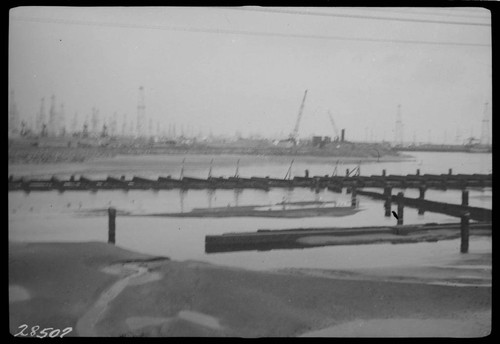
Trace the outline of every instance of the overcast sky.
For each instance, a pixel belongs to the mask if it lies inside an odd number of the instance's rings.
[[[173,123],[180,129],[231,135],[238,131],[244,135],[256,133],[268,136],[287,135],[293,130],[304,91],[309,89],[298,136],[334,135],[327,113],[331,112],[338,127],[346,129],[347,137],[354,140],[375,139],[393,140],[398,103],[401,107],[405,141],[427,141],[430,135],[434,142],[442,142],[446,131],[447,142],[453,142],[459,129],[464,136],[480,136],[485,102],[489,103],[487,112],[491,115],[491,32],[489,10],[480,8],[270,8],[88,7],[18,7],[10,11],[9,54],[9,89],[14,91],[18,109],[22,117],[32,122],[39,110],[41,97],[45,97],[48,112],[50,95],[55,95],[58,107],[63,101],[68,127],[76,112],[81,123],[95,105],[108,120],[116,111],[119,125],[126,113],[128,122],[136,119],[139,87],[144,86],[147,118],[160,121],[165,129]]]

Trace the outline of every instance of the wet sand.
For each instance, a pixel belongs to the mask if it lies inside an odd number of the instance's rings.
[[[277,337],[300,336],[412,336],[479,337],[487,335],[491,328],[491,286],[476,287],[475,280],[464,286],[442,285],[433,284],[429,277],[437,272],[422,266],[420,272],[403,269],[407,276],[406,281],[398,272],[378,270],[341,272],[304,270],[257,272],[190,261],[177,262],[136,253],[103,243],[47,243],[25,244],[10,242],[9,250],[10,331],[15,334],[21,324],[57,328],[74,327],[69,336],[192,336]],[[445,282],[465,273],[487,280],[491,270],[491,255],[475,255],[470,261],[440,267],[446,274],[441,280]]]

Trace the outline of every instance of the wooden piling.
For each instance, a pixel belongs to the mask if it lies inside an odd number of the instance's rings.
[[[425,196],[426,188],[425,186],[420,186],[419,189],[419,200],[424,200]],[[418,215],[422,215],[426,212],[422,209],[418,209]]]
[[[397,200],[398,204],[397,209],[397,214],[398,218],[397,221],[397,225],[403,225],[404,209],[403,199],[404,195],[403,192],[399,192],[397,195]]]
[[[351,207],[356,207],[357,200],[356,199],[357,194],[356,192],[356,188],[354,187],[352,188],[351,197]]]
[[[385,186],[384,189],[384,193],[385,201],[384,205],[385,213],[385,217],[390,217],[391,215],[391,198],[392,188],[389,186]]]
[[[468,190],[463,190],[462,193],[462,205],[464,206],[468,206],[469,204],[469,194]]]
[[[115,227],[116,209],[112,207],[108,208],[108,243],[113,244],[115,244]]]
[[[316,193],[318,193],[320,189],[320,179],[318,178],[313,179],[315,180],[315,189]]]
[[[469,224],[470,214],[469,212],[465,212],[461,218],[461,245],[460,252],[463,253],[468,253],[469,241]]]

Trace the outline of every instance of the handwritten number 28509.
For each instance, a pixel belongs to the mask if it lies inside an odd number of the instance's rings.
[[[18,327],[22,330],[20,331],[14,335],[14,337],[19,336],[29,336],[34,337],[43,338],[47,336],[51,338],[54,338],[58,336],[62,338],[65,335],[72,331],[73,329],[72,327],[68,327],[62,330],[50,328],[45,328],[41,330],[39,335],[37,335],[37,332],[40,328],[40,326],[36,325],[32,327],[30,332],[29,333],[29,334],[24,331],[28,329],[28,325],[24,324]]]

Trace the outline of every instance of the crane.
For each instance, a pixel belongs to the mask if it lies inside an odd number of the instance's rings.
[[[299,111],[294,129],[292,133],[290,135],[289,140],[293,142],[295,145],[297,142],[297,141],[299,126],[302,115],[306,97],[307,95],[308,90],[306,88],[303,98]]]
[[[335,137],[334,141],[338,141],[340,136],[339,133],[339,132],[336,126],[332,116],[330,112],[331,111],[328,111],[328,115],[333,128],[335,132]]]

